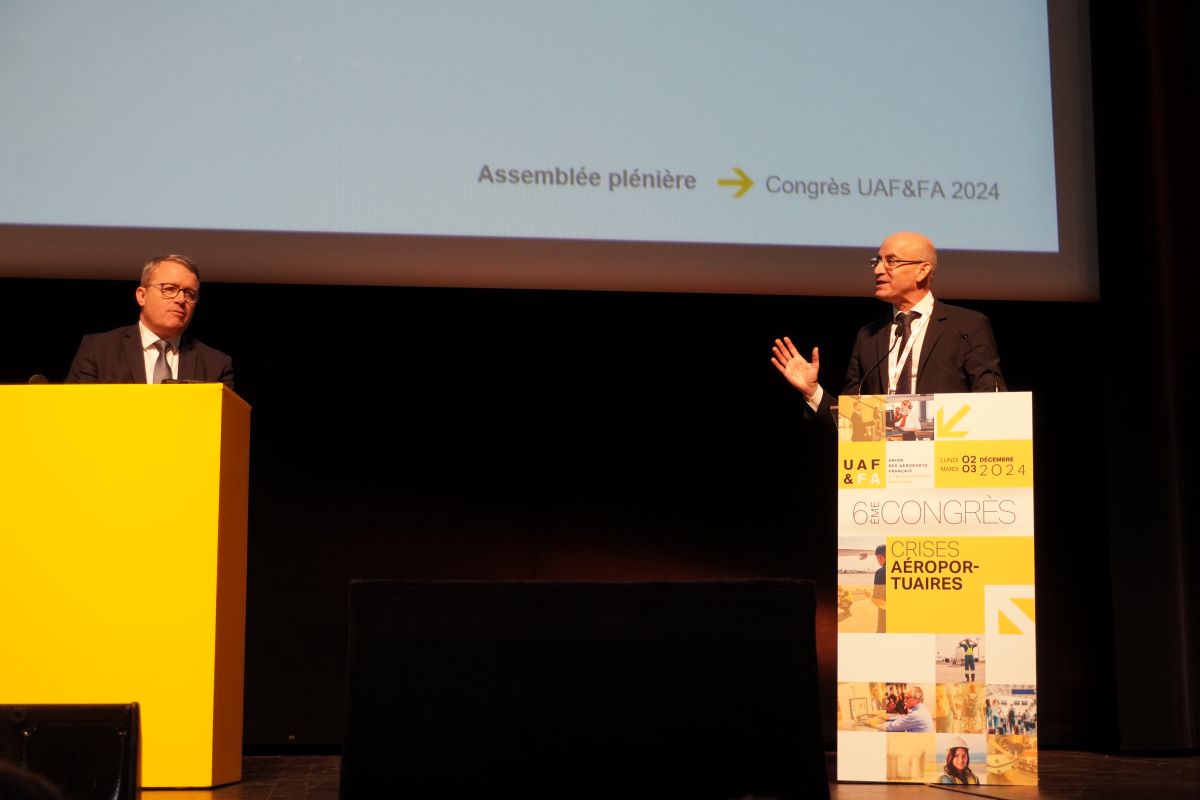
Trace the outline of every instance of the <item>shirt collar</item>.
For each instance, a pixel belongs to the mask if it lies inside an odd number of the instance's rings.
[[[162,338],[147,328],[140,319],[137,324],[139,329],[141,342],[143,350],[148,350],[154,348],[156,342]],[[181,336],[166,338],[174,350],[178,352]]]
[[[918,312],[922,318],[928,319],[932,313],[933,306],[935,301],[932,292],[927,292],[923,298],[908,311],[911,312]],[[895,316],[901,312],[893,308],[893,321],[895,320]]]

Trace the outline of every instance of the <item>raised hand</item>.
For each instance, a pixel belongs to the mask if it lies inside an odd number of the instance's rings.
[[[818,389],[819,358],[819,348],[813,347],[810,361],[805,359],[787,336],[782,340],[776,339],[772,351],[772,362],[778,371],[809,399]]]

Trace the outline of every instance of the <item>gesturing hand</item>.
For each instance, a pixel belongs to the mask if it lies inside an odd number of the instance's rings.
[[[819,348],[813,347],[811,361],[807,360],[802,356],[789,338],[785,336],[782,341],[777,338],[772,349],[772,362],[782,375],[808,398],[816,392],[818,385],[819,359]]]

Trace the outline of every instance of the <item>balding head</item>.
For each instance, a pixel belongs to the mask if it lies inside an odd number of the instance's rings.
[[[899,310],[909,310],[929,292],[937,265],[937,252],[932,242],[922,234],[907,231],[891,234],[880,246],[878,253],[879,258],[873,270],[875,278],[875,296],[879,299],[890,303]]]
[[[884,244],[903,249],[912,258],[918,258],[929,263],[934,271],[937,266],[937,251],[932,241],[927,237],[917,232],[907,231],[901,231],[893,234],[886,239]]]

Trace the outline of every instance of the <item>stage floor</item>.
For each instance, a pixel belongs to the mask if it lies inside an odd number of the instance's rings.
[[[831,796],[837,800],[923,800],[928,797],[949,800],[958,795],[1005,800],[1084,798],[1091,800],[1123,800],[1127,798],[1151,798],[1155,800],[1196,800],[1200,795],[1200,756],[1156,757],[1134,756],[1112,756],[1079,751],[1040,751],[1041,785],[1036,787],[1004,786],[957,787],[912,785],[840,784],[830,781]],[[302,756],[251,756],[244,759],[244,779],[241,783],[213,790],[145,790],[143,800],[338,800],[339,757],[334,755]],[[834,754],[828,755],[831,776],[833,772]]]

